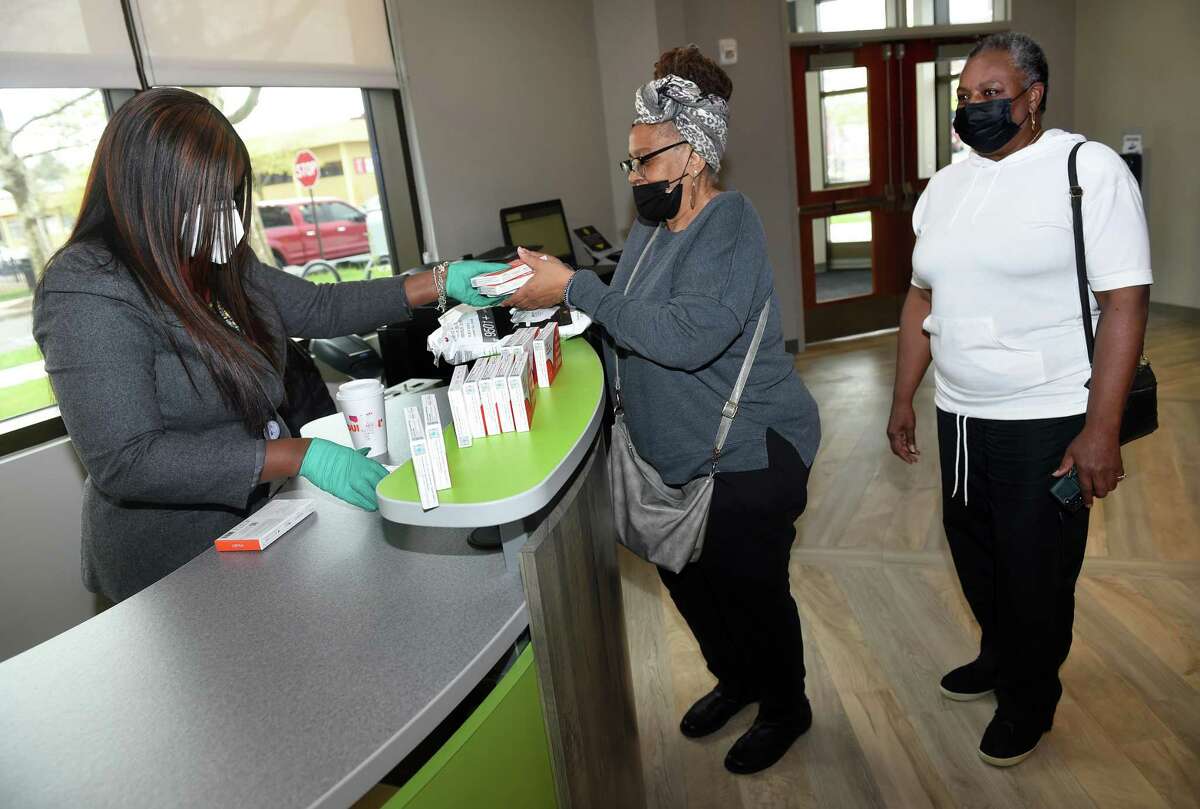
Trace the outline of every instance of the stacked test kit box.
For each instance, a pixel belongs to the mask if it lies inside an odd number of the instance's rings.
[[[404,415],[410,442],[411,461],[416,478],[422,509],[428,510],[439,506],[438,491],[452,488],[440,417],[435,395],[425,393],[422,397],[422,407],[404,407]]]
[[[465,448],[475,440],[508,432],[529,432],[532,428],[538,387],[548,387],[561,366],[561,351],[556,324],[550,324],[539,329],[529,328],[517,330],[504,341],[499,354],[478,360],[469,372],[464,365],[456,368],[451,381],[449,393],[458,445]]]

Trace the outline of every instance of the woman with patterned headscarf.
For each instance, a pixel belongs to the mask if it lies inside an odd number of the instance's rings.
[[[607,332],[606,360],[611,380],[618,364],[625,421],[635,450],[673,487],[710,473],[716,429],[765,310],[766,327],[718,465],[702,554],[676,574],[660,567],[659,574],[695,636],[717,685],[682,717],[681,732],[695,739],[715,732],[748,705],[758,703],[758,717],[728,752],[726,767],[736,773],[752,773],[773,765],[812,723],[805,691],[801,624],[789,585],[788,563],[797,520],[806,506],[808,474],[818,447],[820,429],[816,404],[795,372],[792,358],[785,350],[763,226],[748,198],[735,191],[722,191],[717,181],[728,133],[729,76],[692,46],[666,52],[655,67],[655,79],[637,90],[628,159],[619,164],[632,187],[638,213],[610,286],[588,270],[575,271],[550,257],[521,252],[536,274],[509,302],[529,310],[564,302],[590,315]]]

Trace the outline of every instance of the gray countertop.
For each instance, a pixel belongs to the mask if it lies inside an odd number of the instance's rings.
[[[302,492],[317,499],[318,511],[262,553],[205,553],[146,590],[68,632],[0,664],[0,804],[15,806],[176,806],[287,807],[349,805],[414,748],[482,678],[528,624],[519,573],[506,571],[502,554],[477,552],[466,546],[466,529],[409,528],[337,503],[317,492]]]

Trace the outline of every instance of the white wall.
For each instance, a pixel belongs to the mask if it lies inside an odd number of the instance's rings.
[[[95,598],[81,584],[80,537],[83,471],[68,440],[61,439],[0,460],[0,496],[3,518],[0,570],[0,660],[6,659],[74,626],[95,614]]]
[[[590,223],[611,236],[616,232],[611,179],[613,159],[606,136],[591,0],[510,0],[502,3],[407,0],[387,0],[397,48],[403,66],[410,123],[417,135],[414,156],[421,164],[427,207],[424,211],[439,257],[452,258],[502,244],[498,213],[502,207],[561,197],[571,228]]]

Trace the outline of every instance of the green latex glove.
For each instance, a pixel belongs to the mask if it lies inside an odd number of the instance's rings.
[[[365,457],[369,449],[365,447],[359,450],[314,437],[302,461],[300,475],[321,489],[346,502],[368,511],[376,511],[378,507],[375,489],[380,480],[388,475],[387,469],[375,460]]]
[[[447,270],[446,285],[447,297],[478,307],[490,307],[501,303],[504,299],[484,296],[478,293],[471,285],[471,279],[480,274],[502,270],[509,266],[505,263],[466,260],[451,262]]]

